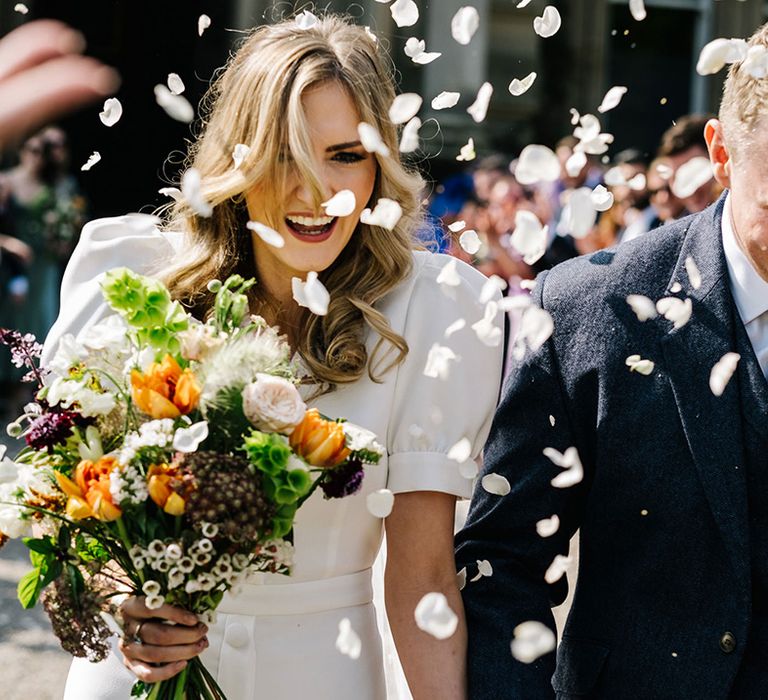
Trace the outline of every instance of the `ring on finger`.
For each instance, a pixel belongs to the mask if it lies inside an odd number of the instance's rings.
[[[141,636],[141,630],[143,625],[145,624],[146,620],[139,622],[139,623],[134,632],[132,636],[132,641],[137,644],[142,645],[144,644],[144,640]]]

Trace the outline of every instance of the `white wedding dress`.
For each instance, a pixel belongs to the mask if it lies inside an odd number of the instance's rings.
[[[502,349],[482,343],[470,326],[483,318],[484,307],[478,299],[486,277],[458,261],[458,285],[443,288],[435,279],[451,257],[415,251],[413,274],[377,305],[395,330],[406,338],[410,349],[406,360],[378,385],[366,376],[313,402],[327,416],[341,416],[376,433],[389,454],[382,464],[367,469],[361,493],[339,500],[325,500],[319,491],[297,513],[295,532],[295,563],[292,576],[254,574],[238,596],[226,596],[219,609],[218,620],[209,633],[210,646],[202,657],[230,700],[378,700],[410,697],[380,606],[378,624],[371,578],[376,580],[377,604],[381,603],[381,563],[371,575],[383,537],[383,521],[367,511],[366,495],[385,487],[396,493],[423,490],[470,496],[472,482],[461,475],[459,464],[446,456],[449,449],[464,437],[472,443],[472,459],[478,455],[488,433],[499,389]],[[142,217],[131,216],[98,220],[87,225],[63,279],[60,317],[47,338],[44,359],[50,356],[62,334],[82,332],[108,313],[97,285],[102,272],[123,265],[142,273],[157,268],[182,244],[182,235],[161,233]],[[79,658],[72,663],[64,700],[128,700],[134,679],[116,651],[105,661],[95,664]],[[424,371],[433,344],[448,346],[457,354],[445,379],[426,377]],[[340,621],[346,617],[363,644],[360,657],[353,660],[336,649]],[[445,331],[454,321],[464,318],[467,326],[445,339]],[[383,627],[384,653],[378,627]]]

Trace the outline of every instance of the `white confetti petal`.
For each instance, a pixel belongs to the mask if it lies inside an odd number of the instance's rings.
[[[448,378],[450,371],[450,361],[459,361],[459,357],[448,347],[435,343],[430,349],[423,374],[428,377],[444,380]]]
[[[474,255],[479,251],[482,246],[482,243],[476,231],[467,228],[461,235],[459,239],[459,243],[462,249],[470,255]]]
[[[14,11],[15,11],[23,15],[24,15],[28,14],[29,10],[27,6],[25,4],[21,3],[17,3],[14,7]]]
[[[475,102],[466,110],[477,124],[485,119],[490,101],[493,91],[493,87],[489,82],[485,82],[479,90]]]
[[[418,21],[419,15],[418,7],[413,0],[396,0],[390,7],[391,14],[397,26],[402,27],[412,26]]]
[[[293,297],[299,306],[305,307],[309,308],[311,312],[317,315],[326,315],[330,301],[330,296],[327,290],[319,279],[316,271],[308,271],[306,282],[296,277],[292,278],[292,287]]]
[[[477,560],[478,573],[479,577],[489,577],[493,575],[493,571],[491,563],[487,560]]]
[[[479,471],[479,467],[477,463],[473,460],[469,460],[459,465],[459,471],[461,476],[466,479],[470,480],[474,480],[478,475]]]
[[[647,183],[647,179],[645,173],[638,173],[628,181],[627,184],[633,191],[641,191],[646,189]]]
[[[597,211],[600,212],[606,211],[612,207],[614,202],[614,195],[604,185],[597,185],[592,192],[592,201]]]
[[[447,339],[457,332],[465,328],[466,327],[466,323],[465,319],[461,318],[447,327],[444,333],[444,337]]]
[[[454,40],[463,45],[468,45],[477,30],[479,26],[479,14],[475,7],[469,6],[463,6],[456,12],[451,21],[451,33]]]
[[[422,97],[415,93],[404,93],[396,96],[389,110],[388,114],[391,121],[395,124],[400,124],[406,122],[416,115],[422,104]]]
[[[511,489],[509,482],[505,477],[498,474],[488,474],[482,478],[481,482],[483,489],[487,492],[495,495],[504,496],[510,493]]]
[[[399,151],[403,153],[409,153],[415,151],[419,146],[419,137],[418,132],[422,125],[421,119],[415,116],[407,123],[403,129],[399,147]]]
[[[236,144],[233,150],[232,156],[234,163],[235,169],[238,169],[249,155],[251,151],[251,148],[245,144]]]
[[[463,219],[458,221],[454,222],[448,226],[449,231],[455,233],[460,231],[466,227],[466,223]]]
[[[508,282],[498,275],[493,274],[485,281],[481,290],[478,300],[480,304],[486,304],[491,301],[498,299],[499,292],[502,292],[508,287]]]
[[[676,281],[672,285],[670,289],[671,292],[675,294],[678,293],[682,291],[682,287],[681,283]]]
[[[457,259],[452,258],[441,270],[436,279],[437,283],[442,286],[455,287],[459,286],[461,283],[461,278],[457,269]]]
[[[713,176],[712,166],[709,158],[702,156],[697,156],[682,164],[675,173],[671,186],[672,191],[675,196],[682,199],[691,196],[701,187],[712,180]]]
[[[521,185],[531,185],[540,182],[553,182],[559,179],[561,172],[560,162],[556,154],[548,147],[536,144],[532,144],[527,146],[522,150],[515,169],[514,176]]]
[[[672,177],[674,173],[673,169],[668,165],[662,163],[656,166],[656,172],[663,180],[668,180]]]
[[[99,115],[101,121],[105,126],[110,127],[117,123],[122,116],[123,110],[121,102],[116,98],[108,98],[104,103],[103,110]]]
[[[423,52],[412,59],[413,63],[420,65],[425,65],[430,63],[438,58],[443,54],[440,52]]]
[[[524,310],[520,322],[520,326],[514,344],[513,353],[516,359],[522,359],[527,347],[531,352],[535,352],[547,341],[554,331],[554,321],[547,311],[531,304]]]
[[[688,256],[685,261],[685,268],[690,282],[693,289],[697,290],[701,287],[702,281],[701,273],[693,258]]]
[[[570,108],[571,120],[571,125],[575,126],[579,123],[580,119],[580,115],[579,111],[574,108]]]
[[[673,322],[674,328],[678,329],[687,324],[691,317],[692,313],[692,302],[690,298],[683,300],[676,297],[666,297],[657,301],[656,307],[658,312],[668,320]]]
[[[765,46],[759,44],[749,47],[746,57],[741,64],[741,69],[757,80],[761,80],[768,76],[768,51]]]
[[[582,151],[574,151],[569,157],[566,162],[565,167],[567,174],[571,177],[577,177],[582,171],[587,164],[587,155]]]
[[[726,64],[741,61],[746,58],[748,50],[747,43],[742,39],[733,39],[717,38],[705,45],[702,49],[697,63],[696,70],[700,75],[705,75],[714,74],[720,71]]]
[[[94,151],[84,164],[81,167],[81,171],[88,171],[102,159],[98,151]]]
[[[281,248],[285,246],[285,241],[282,235],[273,229],[257,221],[248,221],[246,225],[248,229],[253,231],[267,244],[276,248]]]
[[[556,422],[555,416],[550,414],[549,418],[550,424],[553,428],[555,426]]]
[[[409,57],[412,58],[422,53],[426,50],[426,44],[424,40],[420,40],[415,37],[410,37],[406,42],[404,49],[405,54]]]
[[[626,301],[636,315],[639,321],[643,322],[657,317],[656,306],[652,300],[646,296],[633,294],[626,297]]]
[[[154,87],[154,92],[157,103],[172,118],[180,122],[189,123],[194,119],[194,109],[187,99],[182,95],[173,94],[165,85],[159,84]]]
[[[440,110],[450,108],[456,105],[460,98],[460,92],[453,92],[443,91],[434,98],[431,103],[432,110]]]
[[[616,167],[611,168],[604,174],[603,179],[605,185],[609,187],[623,186],[627,186],[628,182],[625,177],[620,167],[616,166]]]
[[[568,488],[582,482],[584,474],[583,467],[576,448],[572,447],[567,448],[565,452],[561,453],[553,448],[548,447],[544,449],[543,454],[548,458],[557,466],[565,470],[552,479],[551,485],[557,488]]]
[[[556,646],[556,635],[549,627],[538,621],[526,621],[515,627],[513,632],[514,637],[511,643],[511,651],[514,658],[522,663],[531,664],[541,657],[555,650]]]
[[[394,504],[395,497],[392,491],[388,489],[380,489],[366,495],[366,505],[368,510],[374,517],[381,518],[386,518],[391,514]]]
[[[563,235],[568,234],[577,239],[582,238],[590,233],[595,224],[597,216],[597,209],[592,197],[592,191],[585,186],[572,192],[563,210],[562,217],[557,229],[558,234]]]
[[[399,203],[394,200],[387,198],[379,198],[372,212],[369,208],[364,209],[360,217],[360,222],[373,226],[379,226],[388,230],[392,230],[397,224],[402,216],[402,208]]]
[[[415,618],[417,626],[422,630],[440,640],[447,639],[454,634],[458,626],[458,618],[449,605],[445,595],[438,592],[433,592],[425,595],[418,604],[415,610]]]
[[[198,19],[198,32],[199,36],[202,36],[206,29],[211,26],[211,18],[205,14],[201,14]]]
[[[158,190],[158,193],[172,198],[175,201],[180,201],[184,198],[183,194],[179,188],[173,187],[163,187]]]
[[[467,144],[461,147],[459,155],[455,157],[457,161],[470,161],[475,159],[476,155],[475,149],[474,142],[473,138],[469,137]]]
[[[550,516],[552,517],[539,520],[536,524],[537,533],[540,537],[545,538],[552,536],[559,530],[560,524],[560,520],[557,514]]]
[[[652,360],[642,359],[640,355],[632,355],[626,358],[625,363],[631,371],[648,377],[654,370],[655,364]]]
[[[537,72],[530,72],[525,78],[521,79],[516,78],[511,81],[508,88],[510,93],[514,96],[519,96],[528,91],[533,84],[537,76]]]
[[[449,459],[455,461],[461,464],[469,460],[471,456],[472,448],[471,442],[467,437],[462,438],[448,450],[446,457]]]
[[[376,128],[365,122],[358,123],[358,133],[361,143],[367,152],[377,153],[385,157],[390,156],[390,150],[384,142],[380,134]]]
[[[208,437],[209,433],[208,422],[204,420],[193,424],[185,428],[180,428],[175,431],[173,441],[173,448],[178,451],[184,453],[191,453],[196,451],[201,443]]]
[[[464,567],[457,573],[456,578],[457,586],[460,591],[466,587],[467,579],[467,571],[466,567]]]
[[[345,189],[338,192],[325,202],[322,203],[327,216],[338,217],[343,217],[352,214],[356,207],[356,199],[354,194],[351,190]]]
[[[642,21],[646,18],[647,14],[644,3],[644,0],[629,0],[629,6],[630,12],[633,18],[637,21]]]
[[[352,627],[349,618],[344,618],[339,622],[338,635],[335,644],[337,650],[341,653],[355,660],[359,658],[361,654],[362,646],[361,640],[359,636]]]
[[[554,35],[561,28],[561,17],[559,11],[553,6],[546,6],[541,17],[536,17],[533,24],[534,30],[537,34],[543,38],[548,38]]]
[[[202,183],[199,171],[194,168],[189,168],[182,177],[181,186],[182,195],[189,205],[198,215],[206,218],[211,216],[213,209],[211,205],[204,198],[201,191]]]
[[[558,554],[548,568],[545,574],[545,581],[550,584],[557,582],[566,572],[572,563],[572,558]]]
[[[575,149],[593,155],[599,155],[605,153],[608,149],[609,144],[613,142],[614,138],[612,134],[602,132],[600,121],[595,115],[589,114],[580,116],[579,125],[574,130],[573,135],[580,140]]]
[[[503,331],[495,321],[499,310],[498,304],[494,301],[489,301],[486,305],[483,319],[472,325],[472,328],[481,342],[490,347],[498,347],[501,343],[503,339]]]
[[[310,29],[317,25],[319,20],[313,13],[308,10],[305,10],[296,16],[295,21],[296,24],[299,29],[306,30]]]
[[[543,226],[536,215],[528,210],[518,209],[515,215],[515,228],[510,238],[510,243],[515,250],[522,255],[525,263],[531,265],[538,261],[546,252],[548,240],[548,226]]]
[[[185,86],[181,78],[178,74],[174,73],[170,73],[167,78],[167,84],[168,88],[172,94],[177,95],[183,93],[185,89]]]
[[[740,354],[733,352],[729,352],[724,355],[713,367],[710,374],[709,385],[713,394],[718,397],[722,395],[736,368],[740,360]]]
[[[618,106],[625,93],[627,92],[628,88],[624,86],[614,86],[608,90],[603,99],[601,104],[598,108],[598,112],[604,113],[613,109]]]

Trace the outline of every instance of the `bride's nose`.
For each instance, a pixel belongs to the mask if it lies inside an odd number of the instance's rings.
[[[301,203],[309,209],[319,213],[323,211],[321,205],[322,202],[326,201],[332,197],[334,190],[331,183],[323,176],[322,172],[318,172],[318,182],[320,189],[316,192],[306,178],[300,173],[294,173],[291,179],[291,184],[292,188],[291,196],[297,203]]]

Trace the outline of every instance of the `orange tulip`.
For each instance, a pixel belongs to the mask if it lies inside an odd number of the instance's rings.
[[[313,466],[324,467],[334,467],[344,461],[351,452],[346,446],[346,438],[341,424],[321,417],[317,409],[309,409],[301,423],[295,428],[290,437],[290,444],[293,450]]]
[[[201,393],[201,389],[193,372],[189,368],[182,370],[171,354],[166,354],[161,363],[152,363],[146,373],[133,369],[131,373],[132,397],[139,409],[155,419],[172,418],[188,414],[197,407]]]
[[[161,508],[166,512],[174,516],[183,515],[186,504],[185,499],[171,488],[179,479],[179,473],[176,467],[164,463],[151,465],[147,473],[148,477],[148,490],[150,498]]]
[[[60,488],[68,497],[66,508],[67,515],[74,520],[79,520],[91,517],[107,522],[115,520],[122,515],[121,509],[113,501],[110,489],[110,474],[117,466],[116,458],[112,456],[103,456],[95,463],[90,460],[82,460],[76,467],[73,480],[59,472],[55,472],[55,478]]]

